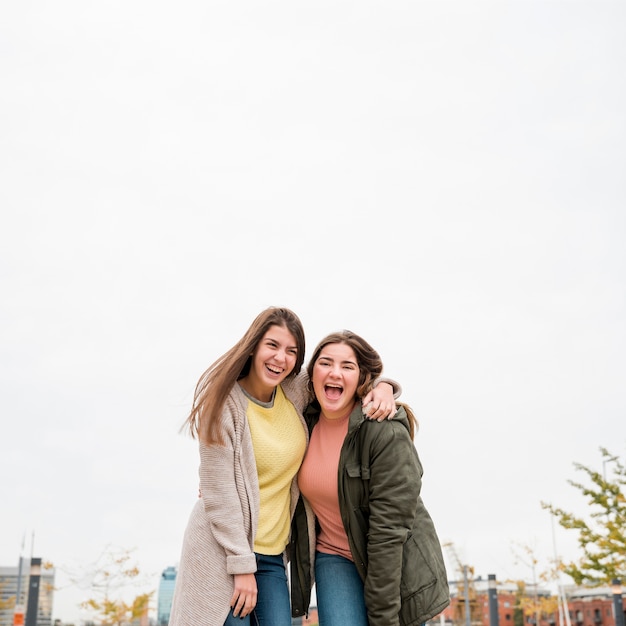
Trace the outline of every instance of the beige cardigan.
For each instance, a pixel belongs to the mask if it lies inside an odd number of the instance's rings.
[[[171,612],[169,626],[223,626],[229,612],[235,574],[256,572],[256,561],[253,548],[259,513],[259,485],[251,437],[246,418],[247,399],[239,385],[234,385],[225,405],[223,414],[225,446],[206,446],[200,442],[200,487],[202,498],[197,501],[191,513],[184,537]],[[309,400],[306,373],[304,369],[295,379],[288,379],[282,383],[283,392],[296,408],[308,440],[308,433],[302,413]],[[296,475],[291,487],[291,516],[299,495]]]

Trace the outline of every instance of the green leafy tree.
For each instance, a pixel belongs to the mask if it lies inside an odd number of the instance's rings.
[[[578,489],[586,499],[590,507],[588,517],[578,516],[555,506],[551,503],[541,502],[541,506],[557,518],[561,526],[578,532],[578,542],[583,554],[578,562],[563,563],[563,571],[577,583],[593,586],[608,584],[615,578],[624,580],[626,576],[626,498],[624,494],[626,483],[626,468],[617,456],[611,454],[604,448],[600,448],[603,459],[602,473],[579,463],[574,463],[575,469],[586,474],[586,483],[568,480],[569,484]],[[611,472],[611,480],[606,477],[606,464],[610,462]]]

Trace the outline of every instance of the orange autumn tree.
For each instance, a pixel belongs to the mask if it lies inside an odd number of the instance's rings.
[[[528,584],[522,580],[514,581],[517,587],[516,596],[516,609],[519,613],[514,618],[515,626],[534,621],[538,625],[542,619],[558,611],[559,603],[558,596],[539,592],[539,583],[549,583],[557,580],[561,569],[560,563],[554,563],[548,570],[537,573],[539,560],[533,547],[523,544],[517,544],[513,551],[516,563],[520,562],[529,567],[532,573],[532,585]]]
[[[141,578],[140,571],[137,565],[131,562],[130,550],[108,547],[92,567],[82,574],[81,586],[88,585],[93,595],[79,604],[81,607],[94,613],[97,618],[103,626],[121,626],[141,617],[148,611],[150,602],[154,592],[140,593],[129,599],[128,594],[129,587],[141,585]]]

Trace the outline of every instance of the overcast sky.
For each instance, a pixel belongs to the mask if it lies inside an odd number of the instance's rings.
[[[0,4],[0,380],[2,427],[0,454],[0,566],[17,565],[24,536],[26,556],[40,556],[58,567],[54,617],[71,621],[85,616],[76,606],[90,591],[67,587],[66,571],[92,563],[108,544],[130,549],[155,590],[161,570],[178,562],[184,528],[197,496],[197,444],[179,432],[201,372],[241,336],[257,313],[269,305],[289,306],[302,316],[310,353],[324,334],[345,327],[361,334],[381,352],[386,374],[398,380],[421,422],[416,444],[425,469],[423,495],[443,542],[453,542],[459,559],[485,577],[532,579],[531,567],[518,560],[519,545],[532,546],[544,570],[554,553],[574,559],[577,542],[540,507],[542,499],[584,514],[586,502],[566,480],[579,478],[574,461],[601,468],[600,446],[626,459],[626,4],[622,2],[457,2],[213,2],[34,0]],[[457,578],[456,563],[448,551],[450,578]]]

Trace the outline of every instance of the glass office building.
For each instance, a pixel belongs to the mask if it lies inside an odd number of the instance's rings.
[[[169,566],[162,573],[158,591],[157,614],[157,626],[168,626],[175,585],[177,571],[175,567]]]

